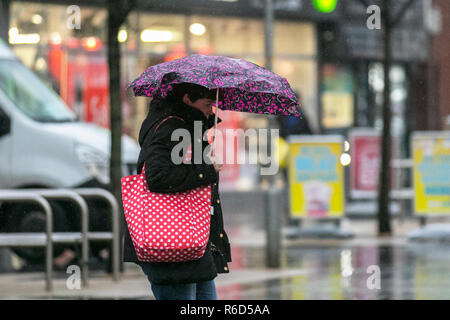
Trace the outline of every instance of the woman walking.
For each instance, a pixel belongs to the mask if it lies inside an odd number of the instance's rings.
[[[212,164],[208,164],[203,157],[205,149],[209,147],[209,143],[200,139],[194,140],[194,121],[200,121],[202,125],[202,130],[209,130],[214,124],[214,115],[211,110],[215,99],[216,92],[195,84],[183,83],[174,86],[165,99],[157,98],[152,100],[147,118],[143,122],[139,136],[141,150],[138,161],[138,174],[145,168],[145,178],[150,191],[161,193],[171,193],[182,192],[202,186],[211,185],[211,203],[213,207],[209,239],[204,255],[200,259],[184,262],[139,262],[127,227],[126,229],[124,247],[124,262],[133,262],[139,264],[149,281],[154,295],[157,300],[216,300],[217,296],[214,280],[218,273],[229,273],[227,262],[231,262],[230,248],[228,238],[224,230],[222,213],[218,190],[219,184],[218,173],[222,167],[211,156]],[[192,154],[190,163],[175,164],[171,158],[172,149],[180,142],[171,140],[172,132],[181,128],[186,130],[190,133]],[[196,158],[201,159],[201,163],[193,162]],[[196,156],[197,151],[202,153]]]

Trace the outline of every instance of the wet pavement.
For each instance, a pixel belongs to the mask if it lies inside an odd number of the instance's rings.
[[[272,279],[258,283],[220,287],[219,296],[223,299],[327,300],[378,300],[383,299],[395,300],[450,299],[450,251],[447,244],[413,244],[409,243],[399,244],[386,243],[374,245],[358,245],[356,240],[344,245],[296,245],[285,249],[283,253],[283,268],[290,269],[304,270],[305,274],[276,279]],[[242,252],[243,256],[253,257],[255,261],[248,260],[248,268],[263,256],[263,250],[252,248],[250,253]]]
[[[264,267],[265,251],[263,240],[265,235],[255,232],[252,238],[241,238],[232,245],[233,261],[230,266],[231,273],[220,275],[216,280],[219,299],[236,300],[338,300],[419,299],[450,299],[450,254],[449,245],[445,243],[412,243],[404,237],[379,238],[371,237],[356,237],[352,239],[298,239],[294,241],[284,242],[280,268],[268,269]],[[68,290],[65,285],[68,275],[63,272],[56,272],[54,276],[55,291],[51,294],[44,293],[44,278],[42,273],[16,273],[0,274],[0,299],[32,298],[48,299],[153,299],[149,286],[141,271],[132,264],[126,264],[126,271],[118,283],[114,283],[108,275],[101,271],[92,271],[89,288],[78,290]]]
[[[375,219],[342,219],[340,230],[353,234],[353,238],[323,239],[297,239],[284,236],[283,241],[280,268],[271,269],[265,268],[264,202],[261,195],[256,193],[238,201],[236,197],[223,198],[227,214],[223,218],[231,242],[233,262],[229,265],[230,273],[218,275],[216,282],[219,299],[242,300],[265,299],[286,300],[358,299],[362,300],[383,299],[450,299],[450,244],[438,242],[424,243],[408,241],[408,234],[420,227],[418,219],[392,219],[393,237],[377,238]],[[90,287],[77,290],[67,290],[66,282],[69,275],[62,271],[54,272],[54,291],[49,294],[44,291],[45,284],[43,272],[20,272],[0,273],[0,299],[25,299],[30,298],[49,299],[154,299],[146,278],[138,266],[126,262],[124,271],[119,282],[113,282],[111,276],[102,270],[90,270]]]

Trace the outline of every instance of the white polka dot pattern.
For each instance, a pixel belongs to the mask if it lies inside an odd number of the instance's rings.
[[[149,191],[143,169],[141,174],[123,177],[121,181],[122,185],[122,197],[125,216],[132,241],[139,261],[146,262],[180,262],[200,259],[204,254],[209,237],[210,228],[211,186],[204,186],[183,192],[171,194],[157,193]]]

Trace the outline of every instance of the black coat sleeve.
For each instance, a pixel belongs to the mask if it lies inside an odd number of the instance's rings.
[[[173,147],[181,141],[171,141],[171,136],[173,131],[178,128],[184,128],[185,123],[181,120],[173,118],[164,122],[153,135],[148,135],[142,147],[143,148],[148,148],[148,156],[144,159],[145,167],[145,176],[149,190],[153,192],[166,193],[173,193],[186,191],[201,186],[212,184],[218,180],[218,175],[213,165],[205,163],[198,164],[188,163],[174,164],[171,159],[171,154]]]

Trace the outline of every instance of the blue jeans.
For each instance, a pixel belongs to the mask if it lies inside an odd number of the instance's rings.
[[[195,283],[182,284],[164,285],[157,285],[150,282],[149,280],[153,294],[157,300],[217,300],[217,295],[214,280],[207,281]],[[149,271],[146,267],[146,263],[138,263],[147,277]]]

